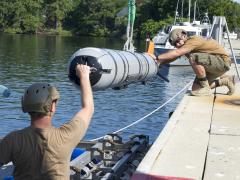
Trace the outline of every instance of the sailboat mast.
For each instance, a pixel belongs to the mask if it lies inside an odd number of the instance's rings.
[[[194,2],[194,17],[193,21],[195,24],[196,18],[196,6],[197,0]]]
[[[189,5],[188,16],[188,20],[190,24],[190,20],[191,10],[191,0],[189,0]]]
[[[175,13],[174,26],[176,23],[176,21],[178,17],[178,10],[179,0],[177,2],[176,11],[175,9]]]
[[[183,22],[183,10],[184,0],[182,0],[181,15],[181,22]]]

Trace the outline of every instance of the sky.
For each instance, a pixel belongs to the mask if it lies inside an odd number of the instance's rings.
[[[240,3],[240,0],[233,0],[236,2]]]

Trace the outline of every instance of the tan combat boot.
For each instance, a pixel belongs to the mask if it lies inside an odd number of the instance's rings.
[[[219,85],[222,86],[227,86],[227,87],[229,90],[227,94],[230,95],[232,95],[235,91],[235,85],[234,76],[225,76],[225,77],[219,80]]]
[[[203,81],[199,81],[199,83],[201,87],[202,88],[196,89],[198,90],[191,91],[191,94],[194,96],[208,96],[212,94],[211,89],[207,80]]]

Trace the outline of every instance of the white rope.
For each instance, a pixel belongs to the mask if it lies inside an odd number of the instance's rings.
[[[174,99],[179,95],[192,84],[193,81],[190,82],[183,88],[177,93],[172,97],[160,106],[153,111],[141,118],[131,124],[120,129],[112,133],[115,134],[125,130],[126,129],[140,122],[157,111],[162,108]],[[101,137],[95,139],[89,140],[92,141],[96,141],[101,139],[105,136],[101,136]]]
[[[133,44],[133,23],[132,25],[129,21],[127,28],[127,41],[125,42],[123,50],[133,52],[135,51],[135,48]]]

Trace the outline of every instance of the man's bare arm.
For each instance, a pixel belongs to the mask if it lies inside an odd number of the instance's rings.
[[[86,65],[77,65],[76,70],[77,76],[79,77],[80,81],[81,94],[82,104],[82,108],[75,116],[77,119],[78,117],[83,120],[85,125],[88,126],[91,120],[94,110],[94,106],[92,90],[90,83],[89,75],[90,73],[90,67]]]
[[[157,61],[161,64],[167,64],[177,59],[177,58],[190,52],[192,50],[183,47],[182,48],[176,49],[160,55],[157,57]]]

